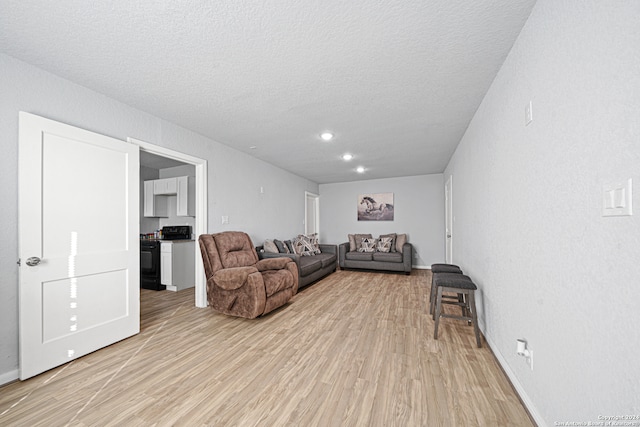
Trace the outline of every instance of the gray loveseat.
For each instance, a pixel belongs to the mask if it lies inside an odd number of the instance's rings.
[[[328,244],[318,244],[322,253],[309,256],[303,256],[291,253],[279,253],[263,252],[263,246],[256,247],[257,252],[260,259],[270,258],[287,257],[293,259],[298,267],[299,278],[298,289],[306,286],[336,271],[337,267],[337,246]]]
[[[371,252],[363,252],[359,251],[359,246],[353,249],[353,243],[345,242],[339,245],[339,264],[341,269],[360,269],[399,272],[403,272],[408,275],[411,273],[413,253],[412,245],[408,242],[404,242],[401,249],[397,250],[392,250],[388,252],[381,252],[377,251]]]

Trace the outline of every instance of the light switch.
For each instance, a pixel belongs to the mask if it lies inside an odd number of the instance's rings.
[[[631,178],[623,182],[618,182],[603,186],[603,197],[602,216],[627,216],[632,215],[632,180]]]
[[[228,224],[229,222],[229,217],[227,216],[222,216],[222,224]]]

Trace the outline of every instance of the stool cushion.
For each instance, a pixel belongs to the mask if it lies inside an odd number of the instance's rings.
[[[454,265],[440,264],[435,264],[431,266],[432,273],[455,273],[462,274],[462,270],[458,267]]]
[[[435,265],[435,267],[454,267],[459,269],[460,268],[458,265],[442,263],[436,263],[431,265],[432,269]]]
[[[476,286],[468,276],[462,274],[450,273],[437,273],[433,275],[433,279],[435,286],[444,287],[475,290],[478,288]]]

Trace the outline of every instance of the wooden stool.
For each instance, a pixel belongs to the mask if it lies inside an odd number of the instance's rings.
[[[451,318],[470,321],[473,323],[477,346],[481,348],[481,342],[478,325],[474,294],[477,287],[468,276],[453,273],[438,273],[433,275],[433,280],[437,289],[435,315],[434,339],[437,339],[439,322],[441,317]],[[463,314],[460,316],[449,314],[445,314],[442,309],[442,304],[449,304],[462,306]],[[463,298],[458,298],[458,302],[448,301],[443,301],[443,292],[452,292],[463,296]]]
[[[449,264],[431,264],[432,279],[431,290],[430,294],[429,307],[429,314],[434,315],[435,304],[436,288],[433,278],[435,273],[445,273],[462,274],[462,270],[457,265]],[[447,295],[443,297],[450,298],[455,298],[455,297]],[[460,299],[460,295],[456,298]]]

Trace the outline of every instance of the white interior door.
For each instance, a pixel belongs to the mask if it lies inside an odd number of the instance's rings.
[[[139,153],[137,146],[40,117],[21,112],[19,119],[19,250],[21,262],[19,292],[20,379],[25,379],[135,334],[139,332]]]
[[[446,244],[445,253],[445,263],[453,263],[452,254],[452,226],[453,220],[452,197],[452,176],[450,175],[445,184],[445,240]]]
[[[305,234],[310,235],[308,234],[319,233],[319,196],[315,194],[309,192],[305,192]]]

